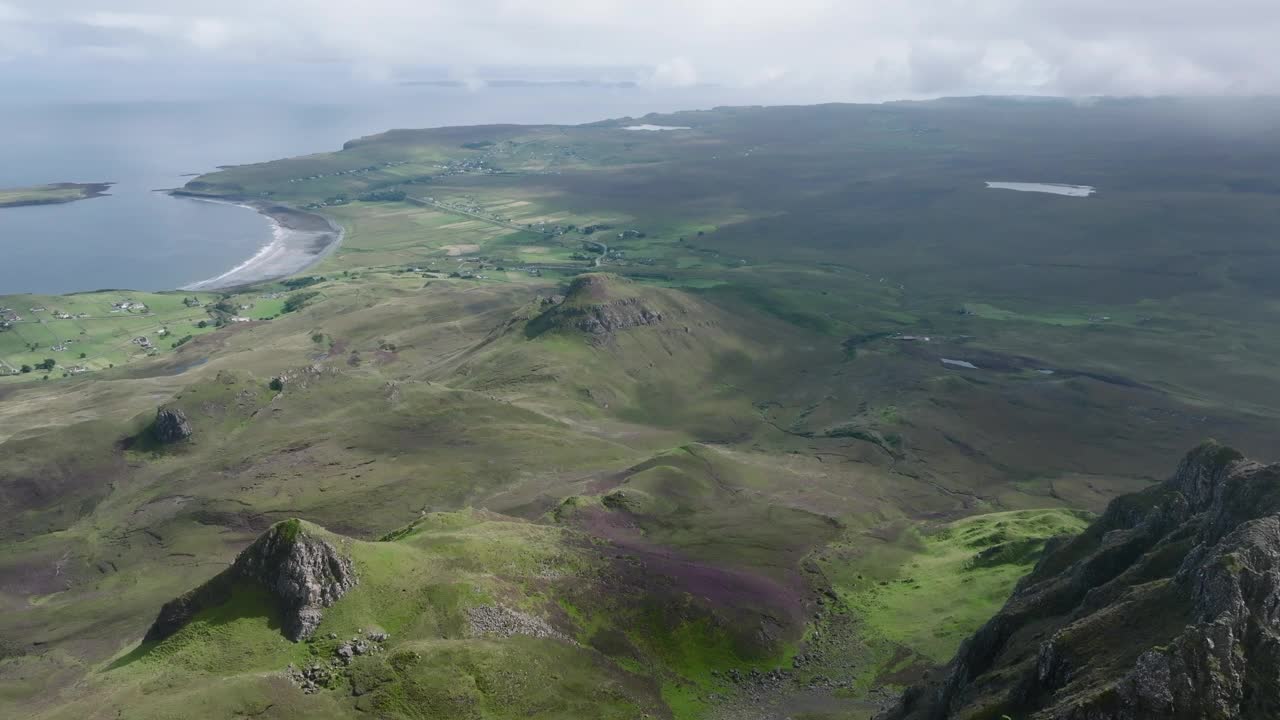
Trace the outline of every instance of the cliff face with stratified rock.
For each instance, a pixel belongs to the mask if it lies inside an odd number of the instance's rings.
[[[1186,456],[1171,479],[1138,493],[1115,499],[1097,521],[1079,537],[1051,544],[1034,571],[1021,582],[1003,609],[963,645],[948,667],[931,680],[910,689],[881,720],[993,719],[1006,715],[1021,720],[1258,719],[1280,717],[1280,464],[1262,465],[1216,443],[1206,443]]]
[[[203,610],[211,609],[227,602],[237,586],[251,585],[266,591],[277,604],[283,619],[282,632],[293,641],[309,638],[322,619],[323,609],[331,605],[356,584],[357,580],[350,559],[300,520],[289,520],[274,525],[238,556],[232,566],[200,587],[165,604],[145,637],[145,641],[158,641],[173,635]]]

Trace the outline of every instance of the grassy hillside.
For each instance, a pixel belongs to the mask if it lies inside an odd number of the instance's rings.
[[[278,612],[267,595],[252,586],[239,587],[224,605],[203,612],[177,634],[158,643],[141,645],[90,674],[90,688],[78,688],[48,717],[175,717],[193,710],[210,717],[268,713],[275,704],[299,705],[286,711],[312,717],[347,717],[356,709],[386,717],[518,717],[590,714],[602,717],[637,717],[662,707],[653,690],[639,678],[603,663],[597,653],[565,640],[503,634],[510,629],[496,625],[497,634],[481,632],[467,613],[498,606],[514,614],[525,608],[539,615],[554,607],[548,596],[569,577],[580,580],[594,576],[597,561],[557,529],[474,512],[428,515],[386,542],[352,542],[311,526],[303,531],[337,543],[353,557],[359,584],[326,613],[313,641],[297,645],[280,636]],[[286,667],[322,664],[332,675],[323,691],[307,697],[286,680]],[[375,654],[362,655],[348,666],[332,664],[339,644],[376,632],[390,635]]]
[[[866,603],[895,603],[928,594],[919,587],[865,592],[853,603],[833,605],[803,644],[797,636],[772,647],[734,631],[753,610],[742,605],[751,599],[670,594],[660,586],[638,588],[620,564],[572,522],[532,523],[469,509],[458,513],[431,513],[375,542],[351,541],[306,523],[300,532],[329,541],[351,557],[359,583],[327,610],[312,640],[294,644],[280,635],[280,610],[261,588],[239,585],[220,606],[205,609],[172,637],[133,647],[91,670],[85,681],[39,703],[48,709],[38,717],[175,717],[192,712],[212,718],[250,713],[273,717],[345,717],[355,710],[391,717],[702,717],[742,691],[737,677],[783,668],[802,684],[824,677],[861,643],[899,642],[912,652],[953,651],[959,638],[889,638],[874,634],[902,622],[919,632],[918,617],[888,618],[867,608]],[[945,584],[953,576],[979,585],[964,610],[943,611],[966,633],[1002,599],[1039,546],[1029,546],[1053,531],[1077,531],[1083,522],[1062,512],[976,518],[942,532],[922,558]],[[863,649],[859,664],[869,679],[898,669],[898,654],[879,658]],[[813,645],[823,630],[849,647],[808,660],[796,650]],[[390,636],[343,664],[339,647],[380,633]],[[854,615],[867,628],[855,634],[833,629],[836,615]],[[296,671],[310,667],[318,689],[303,693]],[[1009,549],[1009,557],[973,553],[977,547]],[[1003,533],[1012,526],[1014,535],[1002,546],[988,529]],[[885,572],[890,565],[868,560],[866,572]],[[575,512],[589,512],[589,503],[575,502]],[[630,488],[652,467],[627,481]],[[956,540],[969,550],[950,550]]]
[[[394,132],[350,142],[343,151],[222,170],[193,180],[187,192],[224,197],[267,197],[332,216],[347,232],[341,247],[303,277],[215,294],[101,292],[61,297],[3,296],[0,359],[0,438],[0,710],[24,716],[345,716],[357,710],[393,717],[868,717],[893,689],[916,680],[997,608],[1050,536],[1075,532],[1114,495],[1148,486],[1180,452],[1211,434],[1265,456],[1280,406],[1266,269],[1274,262],[1273,145],[1254,130],[1207,125],[1194,102],[1101,102],[1091,107],[981,99],[918,104],[725,109],[642,119],[692,130],[636,134],[629,119],[574,127],[489,126]],[[315,643],[284,642],[271,606],[250,588],[158,646],[138,645],[160,606],[214,576],[261,532],[289,517],[320,525],[351,552],[363,581],[328,611]],[[376,629],[392,634],[383,657],[363,658],[329,688],[307,695],[289,679],[288,665],[331,656],[330,638]],[[1083,198],[987,190],[986,180],[1092,183],[1099,193]],[[492,622],[519,616],[554,634],[495,638],[468,634],[474,608]],[[185,416],[191,437],[165,444],[152,428],[159,407]],[[1251,112],[1280,114],[1263,100]]]
[[[369,540],[438,510],[480,506],[524,520],[518,545],[494,549],[432,537],[430,553],[412,562],[443,562],[497,578],[549,536],[554,555],[577,559],[572,581],[550,590],[525,580],[493,587],[478,577],[463,594],[546,615],[564,635],[602,655],[590,664],[644,679],[638,701],[680,717],[709,717],[729,699],[762,692],[725,674],[786,670],[805,645],[826,581],[805,566],[806,558],[893,518],[904,523],[921,511],[965,513],[964,505],[884,463],[915,462],[877,431],[805,433],[788,428],[742,390],[790,396],[795,358],[762,337],[805,339],[807,333],[769,315],[731,314],[695,295],[604,275],[587,277],[567,288],[541,286],[542,300],[515,286],[459,280],[408,280],[403,273],[368,272],[313,284],[317,296],[303,308],[265,323],[232,323],[168,352],[86,376],[14,385],[7,391],[2,495],[7,517],[2,566],[7,634],[42,640],[0,666],[12,700],[58,713],[76,713],[109,694],[121,708],[144,702],[130,683],[151,683],[153,650],[134,647],[158,605],[205,580],[253,535],[284,517],[300,516]],[[230,632],[226,648],[165,652],[163,666],[197,663],[164,686],[202,689],[211,716],[226,702],[269,705],[280,675],[299,650],[239,632],[274,631],[268,612],[247,595],[239,612],[261,619],[211,621],[213,641]],[[177,445],[159,444],[149,427],[160,405],[185,413],[193,436]],[[437,611],[387,607],[385,613],[413,626]],[[600,335],[579,328],[583,316],[620,323]],[[395,597],[418,590],[381,587],[381,580],[363,597]],[[894,411],[866,414],[867,427],[898,422]],[[378,624],[399,636],[389,619],[361,615],[355,626]],[[823,701],[838,709],[860,701],[857,695]],[[80,418],[68,427],[43,424],[50,416]],[[838,346],[813,357],[844,363]],[[385,582],[417,576],[395,565]],[[646,311],[661,321],[627,326]],[[61,672],[35,674],[55,657]]]

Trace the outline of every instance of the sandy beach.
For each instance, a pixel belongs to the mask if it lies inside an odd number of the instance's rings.
[[[339,246],[343,235],[341,227],[323,216],[276,203],[257,201],[231,201],[173,192],[174,197],[241,206],[253,210],[265,216],[271,222],[273,239],[253,256],[231,269],[216,276],[183,286],[181,290],[218,290],[274,280],[300,272],[314,265]]]

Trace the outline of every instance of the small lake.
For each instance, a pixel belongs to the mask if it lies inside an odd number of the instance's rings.
[[[1002,189],[1026,192],[1035,192],[1077,197],[1087,197],[1095,193],[1096,189],[1092,186],[1049,183],[1003,182],[987,181],[986,185],[988,189]]]
[[[627,126],[622,129],[632,131],[646,131],[653,132],[668,131],[689,130],[692,128],[685,126],[665,126],[649,124]]]

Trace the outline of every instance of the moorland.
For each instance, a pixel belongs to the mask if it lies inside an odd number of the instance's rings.
[[[210,292],[1,296],[0,464],[0,706],[31,717],[428,717],[868,717],[941,663],[1002,604],[1051,537],[1078,532],[1112,498],[1164,479],[1181,453],[1211,436],[1265,459],[1280,408],[1275,336],[1280,102],[1265,100],[959,98],[920,103],[726,108],[568,126],[482,126],[392,131],[350,141],[339,151],[223,169],[191,180],[183,194],[279,204],[326,217],[343,228],[342,243],[299,276]],[[327,608],[309,643],[284,637],[282,608],[249,582],[168,635],[147,634],[162,605],[210,581],[260,534],[326,543],[348,556],[359,582]],[[987,182],[1093,186],[1091,196],[990,189]],[[155,432],[159,408],[184,418],[182,438]],[[344,645],[383,634],[372,652],[342,662]]]

